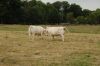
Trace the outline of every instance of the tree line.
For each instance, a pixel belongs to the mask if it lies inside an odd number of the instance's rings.
[[[97,10],[92,11],[88,9],[82,9],[82,7],[81,6],[74,3],[72,4],[70,4],[66,1],[61,1],[63,2],[57,1],[53,3],[43,3],[42,1],[30,0],[32,1],[24,0],[0,0],[0,24],[59,24],[63,23],[74,24],[100,24],[100,9],[95,9]]]

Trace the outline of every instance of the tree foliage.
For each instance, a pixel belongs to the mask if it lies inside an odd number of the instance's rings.
[[[66,1],[61,1],[63,2],[57,1],[53,3],[46,3],[46,4],[41,1],[31,0],[30,1],[26,0],[0,0],[0,24],[58,24],[63,23],[78,24],[100,24],[100,9],[98,9],[94,11],[93,11],[86,9],[82,9],[81,6],[80,6],[76,4],[70,4]],[[61,7],[63,7],[63,8],[62,12],[61,9],[60,11]]]

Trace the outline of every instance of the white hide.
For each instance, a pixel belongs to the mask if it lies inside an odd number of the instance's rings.
[[[44,34],[45,29],[41,26],[35,26],[31,25],[30,27],[29,25],[28,34],[29,32],[29,37],[33,36],[34,39],[35,35],[39,35],[42,36],[43,32]]]
[[[65,30],[64,32],[65,28],[63,27],[47,27],[46,30],[47,35],[52,36],[54,39],[54,36],[61,36],[62,41],[64,41],[64,34]]]

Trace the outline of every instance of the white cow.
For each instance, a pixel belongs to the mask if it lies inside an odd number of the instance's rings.
[[[47,27],[46,30],[47,35],[53,38],[55,37],[53,36],[61,36],[62,40],[63,41],[64,41],[64,37],[65,27]]]
[[[41,37],[44,32],[46,30],[41,26],[35,26],[31,25],[30,27],[29,25],[28,34],[29,32],[29,37],[33,36],[33,40],[34,39],[35,35],[40,35]]]

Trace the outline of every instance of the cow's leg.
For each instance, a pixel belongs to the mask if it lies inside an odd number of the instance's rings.
[[[52,35],[52,39],[54,39],[54,35]]]
[[[29,39],[31,39],[32,32],[30,31],[28,32],[29,36]]]
[[[61,35],[62,39],[63,42],[64,40],[64,35]]]
[[[34,41],[35,37],[35,34],[34,33],[32,35]]]
[[[29,39],[32,39],[32,35],[33,35],[31,31],[29,34]]]
[[[52,36],[53,35],[49,34],[49,39],[52,40]]]
[[[43,39],[43,33],[41,31],[41,39]]]

